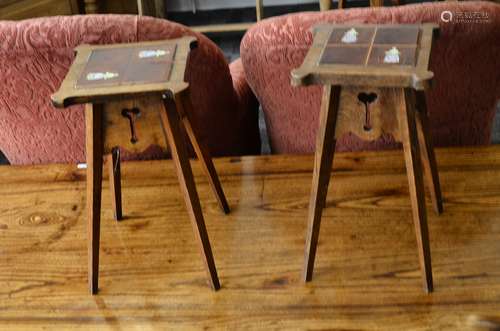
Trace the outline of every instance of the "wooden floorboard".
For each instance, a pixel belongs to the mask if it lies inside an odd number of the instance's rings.
[[[193,166],[222,287],[217,293],[209,289],[172,164],[168,161],[127,162],[122,165],[124,222],[113,221],[108,181],[104,179],[101,249],[100,295],[87,295],[86,268],[85,173],[72,165],[21,167],[0,166],[0,330],[54,329],[113,330],[191,329],[408,330],[465,330],[463,325],[470,314],[500,315],[500,147],[438,150],[437,155],[444,200],[444,214],[435,216],[427,194],[427,205],[435,285],[435,292],[429,295],[422,293],[416,245],[402,151],[369,153],[338,153],[334,162],[334,171],[324,212],[313,282],[304,286],[300,281],[313,161],[312,156],[289,156],[226,158],[214,161],[232,211],[227,217],[222,213],[197,162]]]

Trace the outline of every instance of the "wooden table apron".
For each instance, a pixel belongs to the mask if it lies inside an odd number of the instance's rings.
[[[85,104],[86,150],[87,172],[87,196],[89,267],[89,287],[91,295],[98,292],[100,223],[103,156],[107,155],[112,200],[115,218],[122,219],[119,146],[130,152],[142,152],[154,145],[169,149],[175,166],[181,189],[211,287],[216,290],[220,288],[217,272],[184,139],[186,133],[207,177],[221,209],[228,214],[229,208],[208,150],[204,143],[198,139],[188,115],[193,112],[188,84],[183,81],[189,51],[196,46],[196,39],[191,36],[173,40],[120,45],[92,46],[85,45],[77,48],[77,56],[59,91],[51,97],[58,108],[81,103]],[[100,63],[88,64],[89,58],[96,49],[101,51],[123,49],[128,51],[135,47],[150,48],[157,52],[161,47],[171,50],[170,44],[176,46],[169,77],[163,82],[129,84],[125,81],[115,85],[95,87],[84,86],[77,88],[88,65],[99,67]],[[157,53],[148,51],[144,56],[151,56],[153,66],[158,64],[156,59],[168,53],[161,52]],[[107,75],[113,80],[115,72],[103,70],[102,74]],[[127,70],[127,66],[118,68],[114,62],[116,71]]]
[[[347,133],[352,133],[365,140],[375,140],[383,135],[390,134],[403,145],[415,229],[424,290],[430,293],[433,289],[432,271],[423,179],[424,173],[428,184],[434,209],[438,214],[442,212],[442,200],[436,161],[430,135],[424,90],[429,88],[433,74],[427,70],[433,37],[437,28],[433,25],[391,26],[363,25],[321,25],[314,28],[314,41],[301,67],[292,72],[292,84],[296,86],[323,85],[323,89],[311,194],[310,199],[303,275],[304,281],[311,281],[319,236],[322,210],[325,204],[334,155],[336,140]],[[384,62],[388,55],[397,54],[397,61],[408,61],[402,65],[384,65],[374,51],[385,50]],[[396,50],[389,49],[390,43],[386,40],[397,39],[399,32],[401,44],[395,43]],[[360,64],[346,64],[355,60],[353,54],[360,51]],[[411,44],[412,36],[418,28],[417,46]],[[339,31],[343,33],[342,41],[335,40]],[[366,41],[362,41],[364,28],[367,32]],[[415,58],[411,58],[411,52],[403,53],[415,49]],[[375,40],[382,40],[379,46]],[[353,36],[345,36],[350,31]],[[370,65],[371,61],[375,61],[375,65]],[[349,44],[343,44],[345,39]]]

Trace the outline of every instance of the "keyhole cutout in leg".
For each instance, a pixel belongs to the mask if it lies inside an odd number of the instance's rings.
[[[140,110],[137,108],[133,108],[131,109],[123,109],[121,113],[121,115],[129,120],[131,135],[131,143],[134,144],[138,142],[138,139],[136,130],[135,126],[135,122],[138,117],[140,117]]]
[[[358,100],[364,104],[365,106],[365,122],[362,128],[366,131],[370,131],[372,128],[371,119],[371,115],[369,105],[374,102],[377,98],[378,97],[376,93],[367,93],[363,92],[358,94]]]

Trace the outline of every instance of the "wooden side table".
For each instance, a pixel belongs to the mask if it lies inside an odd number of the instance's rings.
[[[321,25],[316,27],[314,41],[301,67],[292,72],[292,84],[297,86],[324,85],[319,127],[317,138],[312,190],[310,201],[305,255],[304,280],[309,282],[312,278],[322,212],[325,204],[335,148],[336,139],[350,131],[364,140],[375,140],[383,134],[391,134],[403,144],[406,165],[424,289],[427,293],[433,290],[430,249],[425,204],[423,177],[424,172],[430,189],[433,205],[438,214],[442,212],[442,201],[437,167],[430,136],[424,90],[429,87],[433,74],[428,68],[433,38],[437,29],[436,25],[425,24],[421,25]]]
[[[194,37],[185,37],[180,39],[129,44],[98,46],[83,45],[77,48],[77,56],[59,90],[51,97],[56,107],[65,107],[76,104],[85,104],[87,171],[87,201],[89,248],[89,287],[92,294],[98,293],[98,283],[101,199],[103,155],[109,153],[108,164],[116,219],[121,218],[121,207],[119,146],[131,152],[142,152],[153,144],[166,148],[168,144],[176,169],[180,185],[211,286],[216,291],[220,286],[208,236],[184,140],[184,129],[188,136],[207,176],[221,208],[226,214],[230,211],[208,150],[202,142],[198,141],[188,115],[192,112],[189,85],[184,81],[184,77],[189,51],[197,45]]]

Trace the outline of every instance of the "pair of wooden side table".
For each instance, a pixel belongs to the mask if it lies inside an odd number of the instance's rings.
[[[304,272],[304,280],[311,281],[319,234],[322,210],[325,204],[332,167],[336,139],[349,132],[368,140],[374,140],[384,134],[391,134],[403,144],[424,289],[428,292],[433,290],[430,252],[423,185],[423,172],[427,178],[434,207],[439,214],[442,210],[441,194],[435,158],[430,138],[424,91],[428,87],[433,75],[428,70],[431,47],[436,28],[434,25],[323,25],[316,27],[314,42],[301,67],[292,72],[292,83],[298,86],[318,84],[324,85],[309,213]],[[176,40],[105,46],[81,46],[77,48],[77,56],[60,89],[52,98],[55,106],[64,107],[76,104],[85,104],[87,170],[87,205],[89,237],[89,287],[92,294],[98,293],[98,281],[101,197],[103,156],[107,154],[115,219],[122,218],[119,146],[131,152],[140,152],[153,145],[169,147],[211,287],[216,290],[220,287],[214,260],[184,141],[184,131],[192,144],[222,210],[228,214],[229,208],[207,148],[197,137],[189,119],[192,109],[189,87],[183,80],[190,49],[196,46],[195,38],[186,37]]]

